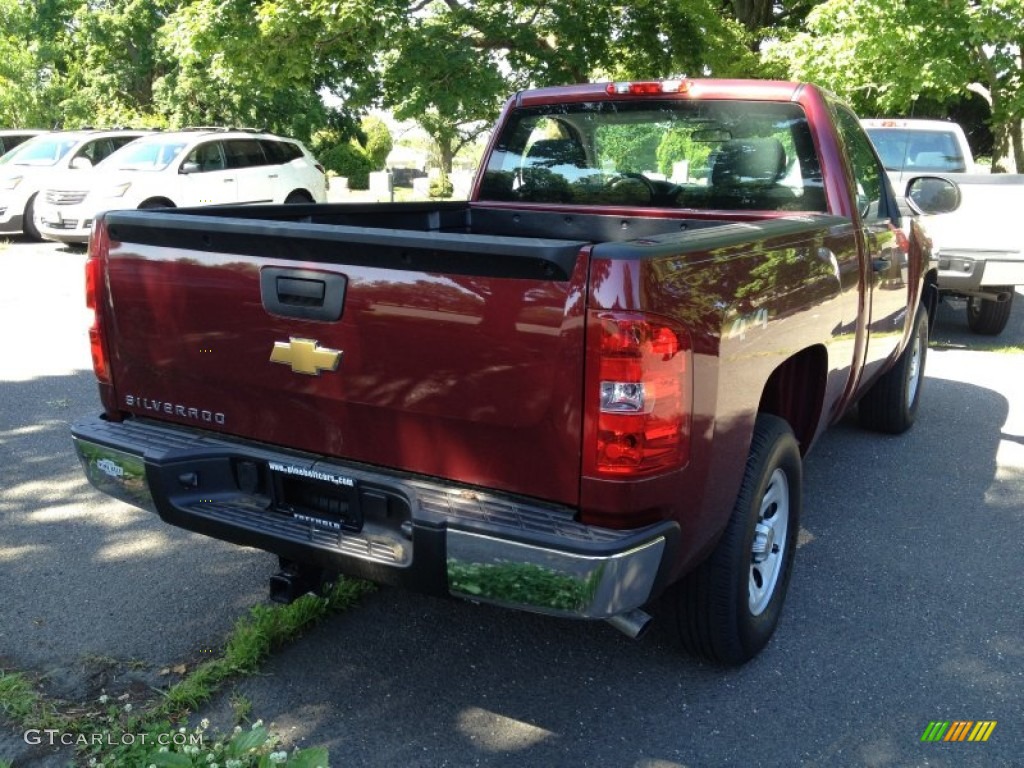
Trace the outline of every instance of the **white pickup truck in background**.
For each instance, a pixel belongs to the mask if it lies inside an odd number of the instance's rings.
[[[956,212],[919,218],[933,242],[933,250],[939,261],[938,286],[942,295],[967,299],[967,318],[970,329],[979,334],[996,335],[1002,332],[1010,316],[1016,286],[1024,282],[1024,175],[989,174],[977,166],[963,130],[957,123],[939,120],[905,119],[866,119],[860,121],[877,149],[905,213],[910,204],[902,195],[909,181],[922,174],[947,176],[959,184],[962,200]]]

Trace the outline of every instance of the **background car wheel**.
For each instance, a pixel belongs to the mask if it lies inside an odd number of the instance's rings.
[[[1005,291],[1009,293],[1009,299],[1001,302],[975,297],[969,297],[967,303],[967,318],[969,327],[972,332],[983,335],[998,335],[1004,330],[1010,317],[1015,289],[1014,285],[989,288],[993,293]]]
[[[920,305],[915,319],[914,332],[895,365],[879,378],[862,398],[858,406],[858,415],[861,426],[867,429],[898,435],[910,428],[916,417],[923,383],[929,336],[928,312],[924,305]]]
[[[41,241],[42,237],[34,219],[34,206],[36,195],[33,195],[27,203],[25,208],[22,226],[24,236],[31,241]]]
[[[307,193],[303,191],[292,191],[286,198],[284,202],[286,204],[306,204],[314,202],[313,198]]]
[[[788,587],[796,545],[802,499],[802,463],[798,444],[788,424],[778,417],[764,414],[758,416],[739,494],[724,534],[708,559],[669,591],[667,597],[680,644],[690,653],[720,664],[739,665],[751,659],[767,644],[777,625]]]
[[[138,207],[139,210],[150,210],[168,208],[175,208],[174,204],[168,200],[164,199],[150,199],[142,202]]]

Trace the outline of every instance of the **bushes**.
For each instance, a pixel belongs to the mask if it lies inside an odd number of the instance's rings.
[[[361,147],[352,141],[337,144],[326,150],[319,153],[318,158],[327,170],[332,171],[339,176],[347,177],[349,188],[354,189],[368,189],[369,173],[374,170],[369,159]]]
[[[322,130],[314,135],[312,141],[312,151],[328,171],[332,171],[338,176],[347,177],[349,189],[367,189],[369,185],[369,174],[374,171],[379,171],[385,168],[386,159],[392,148],[393,143],[386,125],[378,118],[367,118],[362,121],[358,137],[343,136],[337,129]]]

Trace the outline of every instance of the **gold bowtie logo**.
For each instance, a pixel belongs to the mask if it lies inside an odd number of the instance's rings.
[[[291,337],[289,342],[275,342],[270,358],[271,362],[290,365],[293,372],[317,376],[324,370],[336,371],[342,356],[342,351],[326,348],[321,348],[316,340]]]

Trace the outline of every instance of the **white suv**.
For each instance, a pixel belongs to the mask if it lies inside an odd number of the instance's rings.
[[[69,174],[53,181],[44,191],[36,207],[36,226],[45,238],[68,243],[87,243],[93,220],[102,211],[118,209],[172,207],[249,203],[309,203],[326,201],[326,177],[323,168],[300,142],[266,133],[241,130],[205,128],[155,134],[126,147],[86,174]]]
[[[116,130],[83,130],[46,133],[27,140],[0,157],[0,233],[23,231],[28,238],[38,240],[40,236],[34,222],[34,210],[40,189],[49,185],[53,177],[70,170],[72,175],[81,174],[126,144],[148,133],[147,131],[114,129]]]
[[[29,139],[46,132],[42,130],[26,129],[5,129],[0,131],[0,156],[12,150],[20,144]]]

